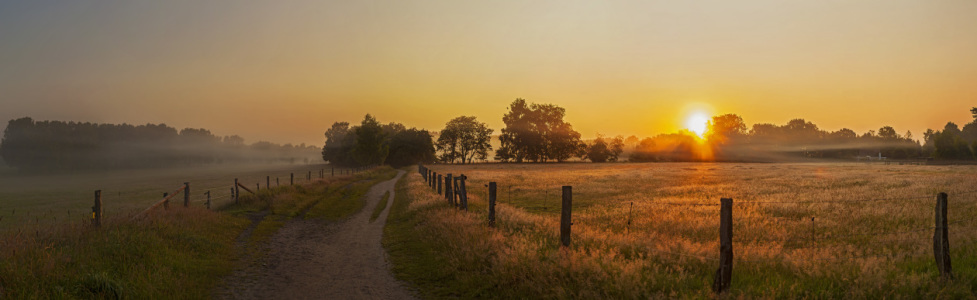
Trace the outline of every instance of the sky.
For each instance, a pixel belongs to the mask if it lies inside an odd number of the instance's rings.
[[[941,129],[948,120],[961,125],[972,120],[969,109],[977,105],[977,1],[961,0],[931,1],[695,1],[437,1],[176,0],[172,1],[0,1],[0,122],[26,116],[36,119],[137,124],[162,123],[178,128],[206,128],[218,135],[240,134],[248,141],[323,144],[323,132],[335,121],[359,122],[367,112],[384,121],[437,131],[453,117],[472,114],[498,132],[509,103],[518,98],[565,107],[567,120],[586,138],[597,134],[650,136],[685,129],[685,120],[696,113],[741,115],[746,123],[783,123],[801,117],[829,131],[847,127],[861,133],[888,125],[902,133],[910,129],[918,139],[926,128]]]

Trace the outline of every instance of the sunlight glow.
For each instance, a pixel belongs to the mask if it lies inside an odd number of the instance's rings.
[[[709,117],[705,113],[701,112],[695,112],[686,119],[685,124],[686,128],[690,131],[694,132],[699,138],[703,138],[705,133],[707,129],[707,124],[709,121]]]

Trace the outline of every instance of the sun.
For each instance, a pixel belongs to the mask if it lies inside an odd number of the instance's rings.
[[[688,130],[696,134],[699,138],[703,138],[706,132],[709,119],[708,115],[702,112],[695,112],[686,118],[685,125]]]

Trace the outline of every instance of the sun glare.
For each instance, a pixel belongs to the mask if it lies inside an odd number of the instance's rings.
[[[703,138],[707,128],[707,124],[710,118],[704,113],[700,112],[696,112],[689,116],[686,120],[685,125],[688,130],[694,132],[698,137]]]

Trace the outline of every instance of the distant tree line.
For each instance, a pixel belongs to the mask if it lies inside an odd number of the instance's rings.
[[[702,138],[687,130],[644,138],[619,136],[607,137],[599,134],[594,140],[582,140],[580,133],[564,120],[566,109],[555,105],[530,103],[523,99],[516,99],[509,106],[509,110],[502,118],[504,125],[498,138],[500,147],[494,152],[494,159],[501,162],[561,162],[577,158],[594,162],[614,162],[624,160],[635,162],[700,161],[773,161],[807,159],[910,159],[933,158],[951,160],[977,160],[977,106],[971,110],[975,120],[960,128],[950,121],[941,131],[925,131],[922,145],[915,140],[911,132],[900,133],[890,125],[859,134],[848,128],[831,131],[820,129],[815,123],[802,119],[793,119],[782,125],[763,123],[748,125],[737,114],[726,114],[712,117]],[[491,141],[494,130],[473,116],[462,116],[452,119],[438,132],[430,133],[424,130],[408,129],[397,123],[381,124],[368,114],[361,125],[351,127],[346,122],[337,122],[326,133],[327,141],[322,153],[325,160],[342,165],[358,165],[384,163],[400,166],[418,163],[469,163],[486,160],[493,149]]]
[[[29,117],[9,121],[0,144],[0,156],[8,166],[24,170],[105,169],[143,168],[231,163],[285,163],[308,162],[318,150],[313,146],[257,142],[247,146],[242,138],[236,135],[220,137],[205,129],[188,128],[180,130],[161,124],[129,125],[52,121],[35,121]]]
[[[359,126],[352,126],[347,122],[335,122],[325,133],[326,142],[321,151],[323,160],[338,166],[362,166],[388,164],[397,167],[420,163],[429,163],[435,161],[435,151],[432,136],[428,131],[414,128],[407,129],[404,125],[397,123],[381,124],[371,115],[367,114]]]
[[[949,122],[944,126],[943,130],[937,131],[930,129],[924,133],[924,140],[923,151],[933,157],[948,160],[973,160],[977,159],[977,107],[973,107],[970,111],[974,120],[968,123],[961,129],[954,122]]]

